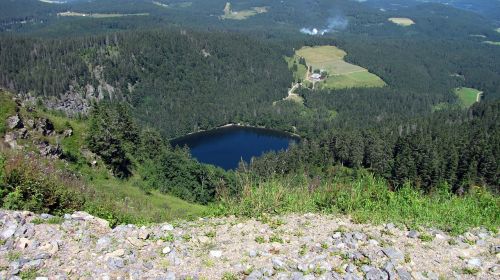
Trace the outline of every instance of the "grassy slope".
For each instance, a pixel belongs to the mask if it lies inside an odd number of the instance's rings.
[[[1,89],[0,92],[0,134],[6,133],[5,132],[6,128],[6,124],[5,120],[10,116],[14,115],[15,113],[15,109],[16,105],[10,96],[1,93]]]
[[[60,168],[67,168],[82,175],[81,177],[90,188],[89,194],[84,194],[91,198],[91,203],[86,210],[95,214],[102,215],[100,208],[110,209],[121,215],[120,219],[133,223],[140,223],[157,222],[176,219],[185,219],[204,215],[206,207],[184,201],[175,197],[155,191],[148,195],[138,187],[141,183],[139,178],[133,178],[129,180],[119,180],[110,175],[107,169],[100,162],[97,168],[91,168],[86,159],[82,156],[81,149],[84,145],[87,129],[87,123],[83,120],[69,119],[58,114],[39,110],[35,114],[22,109],[20,114],[25,116],[29,114],[47,118],[53,122],[56,131],[61,131],[69,127],[73,128],[73,136],[62,139],[61,143],[63,150],[74,158],[69,164],[59,162]],[[3,120],[15,112],[15,105],[12,101],[11,97],[4,93],[0,93],[0,116]],[[55,139],[50,138],[46,140],[55,143]]]
[[[477,97],[480,92],[481,91],[471,88],[461,87],[463,88],[459,88],[455,89],[455,93],[458,97],[463,107],[469,107],[473,105],[477,100]]]
[[[444,190],[440,193],[425,195],[407,186],[400,190],[394,192],[389,190],[387,182],[367,174],[354,177],[337,177],[331,180],[326,180],[313,191],[309,190],[306,178],[298,176],[286,179],[277,179],[266,182],[253,182],[249,181],[246,185],[241,199],[226,199],[212,211],[219,213],[232,214],[248,216],[256,216],[264,214],[275,214],[316,212],[348,214],[356,221],[378,224],[385,222],[391,222],[405,225],[410,228],[416,229],[421,226],[434,227],[456,234],[464,231],[471,227],[484,226],[493,231],[497,231],[500,225],[500,198],[478,188],[463,197],[452,195]]]
[[[385,85],[385,82],[377,76],[368,72],[368,70],[359,66],[348,63],[344,59],[346,52],[334,46],[318,46],[314,47],[304,47],[296,51],[296,56],[305,58],[307,64],[313,67],[313,69],[320,69],[328,71],[329,76],[325,82],[319,87],[334,89],[358,87],[381,87]]]

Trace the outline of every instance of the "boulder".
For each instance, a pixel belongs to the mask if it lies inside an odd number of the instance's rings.
[[[21,128],[23,127],[23,123],[19,115],[15,114],[17,115],[12,116],[7,118],[7,127],[10,129],[16,129]]]

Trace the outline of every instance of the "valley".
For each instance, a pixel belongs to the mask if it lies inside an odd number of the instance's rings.
[[[250,279],[311,279],[378,280],[495,279],[499,277],[500,185],[500,57],[497,1],[343,0],[286,1],[166,0],[41,1],[37,0],[0,0],[0,279]]]

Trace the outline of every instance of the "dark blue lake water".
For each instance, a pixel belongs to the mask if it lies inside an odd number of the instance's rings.
[[[230,126],[192,134],[172,141],[173,146],[177,145],[182,146],[187,145],[190,149],[193,156],[199,161],[204,163],[211,164],[221,167],[227,170],[237,168],[241,158],[248,163],[252,157],[257,157],[268,151],[277,151],[287,149],[292,142],[298,142],[300,139],[289,134],[277,131],[266,129],[235,126]]]

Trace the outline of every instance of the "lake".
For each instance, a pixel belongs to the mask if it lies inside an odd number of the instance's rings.
[[[260,128],[237,126],[228,126],[224,127],[202,132],[191,134],[171,141],[172,145],[187,146],[190,148],[192,156],[201,162],[215,165],[227,170],[232,169],[236,169],[241,159],[247,162],[253,157],[259,156],[266,152],[284,150],[293,142],[298,142],[299,138],[290,134],[274,130]]]

